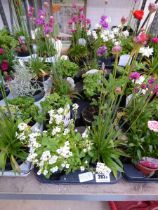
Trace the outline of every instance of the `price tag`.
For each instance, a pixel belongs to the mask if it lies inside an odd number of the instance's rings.
[[[106,173],[106,174],[101,173],[99,174],[95,174],[95,178],[97,183],[101,183],[110,182],[110,173]]]
[[[86,182],[90,181],[94,179],[94,177],[92,173],[93,172],[87,172],[85,173],[79,174],[79,180],[82,184],[82,182]]]

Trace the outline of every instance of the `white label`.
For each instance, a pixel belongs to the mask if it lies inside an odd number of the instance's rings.
[[[130,55],[126,54],[128,55],[121,55],[120,57],[119,64],[117,65],[122,66],[123,66],[123,67],[127,65],[129,63],[130,65],[131,62]],[[130,62],[129,60],[130,58]]]
[[[94,179],[94,177],[92,173],[93,172],[88,172],[80,174],[79,175],[79,180],[81,183],[84,182],[90,181]]]
[[[103,173],[99,174],[95,174],[95,178],[97,183],[110,182],[110,174],[108,173],[104,174]]]

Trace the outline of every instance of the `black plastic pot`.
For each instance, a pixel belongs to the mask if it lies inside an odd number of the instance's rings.
[[[11,164],[10,159],[8,157],[6,161],[5,171],[9,171],[13,170]],[[18,158],[17,158],[16,160],[19,166],[24,162],[20,159]]]
[[[44,87],[43,83],[33,79],[31,81],[32,86],[37,83],[38,83],[38,84],[41,88],[41,89],[36,91],[33,96],[35,100],[35,102],[39,101],[40,100],[44,97],[45,94]]]
[[[80,70],[74,77],[75,84],[76,83],[82,81],[83,81],[83,79],[82,75],[86,73],[86,71],[84,70]]]
[[[7,97],[9,95],[10,91],[8,87],[6,85],[4,88],[5,96]],[[4,97],[2,92],[0,90],[0,100],[3,100]]]
[[[46,74],[48,75],[45,75],[38,77],[37,81],[42,82],[43,82],[47,81],[50,77],[50,75]]]
[[[26,52],[17,52],[17,56],[20,57],[25,57],[30,56],[30,52],[28,51],[24,51]]]
[[[93,106],[89,106],[85,108],[82,112],[82,117],[85,122],[87,125],[91,125],[94,120],[94,117],[98,115],[98,108]]]
[[[112,56],[108,58],[100,57],[98,59],[98,65],[101,69],[102,65],[103,62],[104,64],[104,65],[110,68],[114,68],[113,67],[115,61],[115,57],[113,56]]]

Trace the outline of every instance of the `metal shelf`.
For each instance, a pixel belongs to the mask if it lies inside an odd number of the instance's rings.
[[[97,185],[62,185],[42,184],[38,182],[32,174],[27,177],[0,177],[0,199],[7,200],[72,200],[95,201],[126,201],[131,200],[135,201],[144,200],[158,200],[158,183],[129,183],[123,180],[116,184],[112,185],[105,184]]]

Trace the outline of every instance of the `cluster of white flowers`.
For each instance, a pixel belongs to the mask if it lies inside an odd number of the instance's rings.
[[[149,46],[147,47],[141,47],[139,53],[143,55],[142,56],[148,57],[148,58],[153,55],[154,50],[152,49],[154,48],[149,48]]]
[[[82,137],[84,140],[84,145],[83,143],[84,147],[83,152],[85,153],[91,150],[92,148],[93,143],[90,141],[88,137],[89,137],[89,135],[90,127],[88,127],[84,132],[83,134],[82,132]]]
[[[98,162],[96,168],[96,172],[100,174],[108,174],[106,173],[110,174],[111,170],[111,169],[104,164],[105,163]]]
[[[56,110],[50,110],[48,113],[50,117],[49,124],[55,123],[57,125],[64,124],[64,120],[70,117],[69,114],[70,116],[70,107],[71,106],[67,105],[63,108],[60,108]]]
[[[20,123],[18,126],[18,132],[16,132],[16,135],[15,133],[17,139],[18,139],[23,142],[25,142],[27,140],[28,136],[28,132],[27,131],[29,127],[26,123]]]
[[[59,147],[61,148],[57,149],[57,153],[61,156],[67,159],[68,158],[72,156],[72,152],[70,150],[70,145],[69,141],[66,141],[63,147]]]

